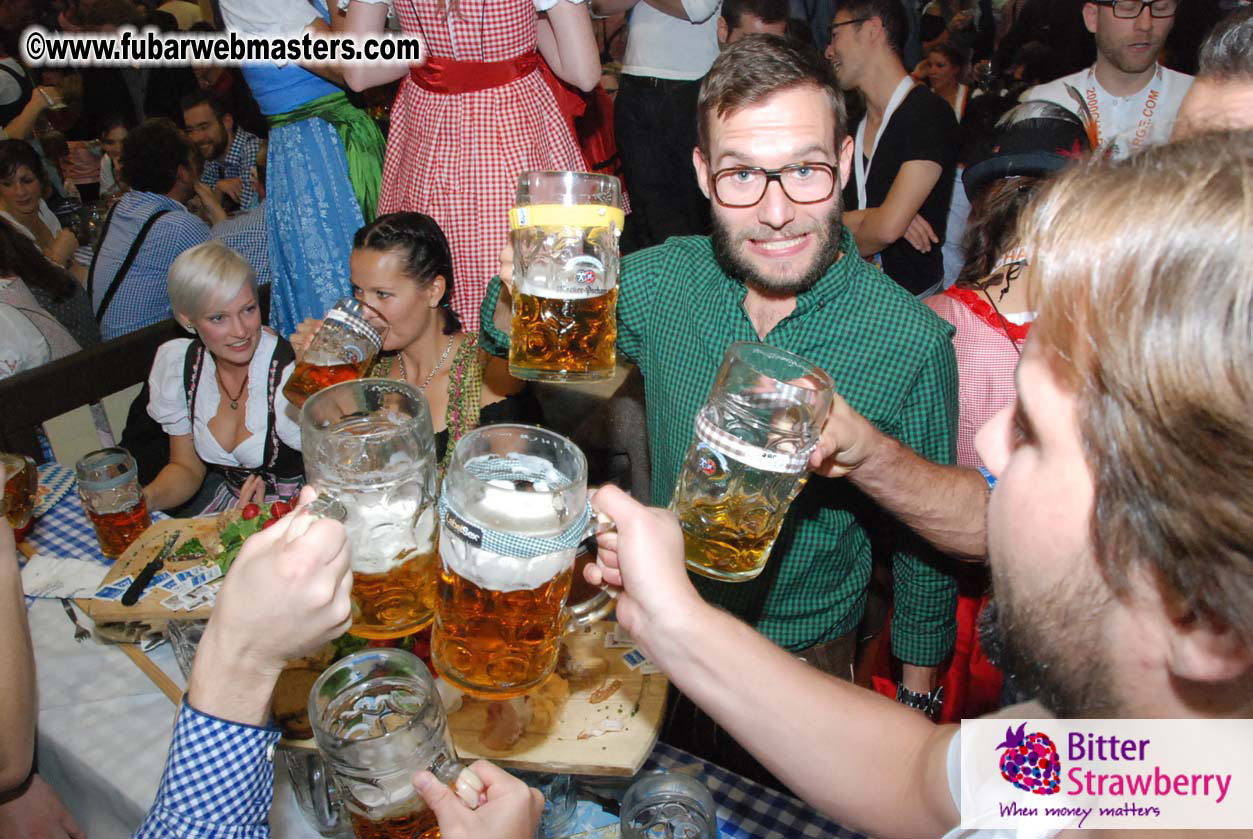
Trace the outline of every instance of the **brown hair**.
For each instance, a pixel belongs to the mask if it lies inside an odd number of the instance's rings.
[[[697,112],[699,147],[707,157],[709,152],[709,133],[714,117],[723,117],[742,108],[757,104],[779,92],[801,86],[813,86],[825,93],[835,116],[836,126],[835,146],[837,150],[846,132],[846,113],[844,100],[829,62],[812,48],[775,35],[750,35],[721,51],[700,87]]]
[[[1126,591],[1129,580],[1143,573],[1156,580],[1167,598],[1217,627],[1230,627],[1245,644],[1253,644],[1253,427],[1253,283],[1248,258],[1253,251],[1253,132],[1202,134],[1170,145],[1155,147],[1120,163],[1079,165],[1046,187],[1021,221],[1019,241],[1029,244],[1038,315],[1030,340],[1041,344],[1057,374],[1077,393],[1079,426],[1096,487],[1091,534],[1100,569],[1116,592]]]
[[[966,229],[962,239],[962,248],[966,258],[955,282],[958,287],[980,290],[999,283],[999,278],[991,276],[993,267],[1000,257],[1014,245],[1017,226],[1021,212],[1034,194],[1040,182],[1040,178],[1029,176],[996,179],[979,193],[972,205]]]

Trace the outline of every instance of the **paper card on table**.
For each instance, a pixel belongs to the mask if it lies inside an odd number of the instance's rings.
[[[614,624],[610,630],[605,633],[604,638],[605,647],[609,649],[627,649],[636,647],[635,643],[629,634],[621,624]]]
[[[23,590],[28,597],[61,598],[91,597],[98,588],[106,570],[99,562],[73,557],[57,557],[37,553],[22,569],[21,574]]]
[[[176,593],[167,597],[161,601],[161,605],[168,610],[173,611],[178,611],[187,610],[191,608],[188,604],[190,595],[182,593]]]
[[[173,576],[182,583],[189,584],[188,592],[204,584],[222,576],[222,571],[217,565],[209,566],[196,566],[175,572]]]
[[[661,673],[661,669],[652,664],[643,653],[636,649],[633,649],[623,654],[623,660],[632,671],[638,671],[643,674]]]
[[[95,594],[93,598],[114,601],[119,601],[134,580],[133,575],[129,575],[118,579],[106,586],[100,589]]]

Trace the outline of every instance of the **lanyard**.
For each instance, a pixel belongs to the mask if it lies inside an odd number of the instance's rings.
[[[875,137],[874,145],[867,156],[865,152],[864,136],[867,119],[865,115],[860,122],[855,137],[855,152],[854,163],[857,186],[858,204],[857,210],[867,209],[867,175],[872,164],[875,150],[887,128],[892,115],[915,84],[910,76],[906,75],[897,86],[884,111],[880,125]]]
[[[1153,80],[1147,87],[1147,95],[1138,115],[1139,119],[1131,132],[1132,126],[1127,127],[1131,134],[1129,153],[1138,150],[1150,135],[1157,107],[1160,103],[1161,91],[1157,86],[1162,83],[1162,70],[1159,63]],[[1094,68],[1089,68],[1087,80],[1086,100],[1096,131],[1098,147],[1105,144],[1102,136],[1100,114],[1102,97],[1113,98],[1096,82]],[[1108,138],[1113,149],[1117,153],[1117,136]],[[1114,102],[1109,104],[1112,110]]]

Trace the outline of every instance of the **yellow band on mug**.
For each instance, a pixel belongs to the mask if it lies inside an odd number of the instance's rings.
[[[552,227],[566,226],[588,228],[607,227],[613,224],[621,231],[625,218],[624,210],[609,205],[593,204],[563,205],[559,204],[543,204],[511,208],[509,215],[511,231],[535,226]]]

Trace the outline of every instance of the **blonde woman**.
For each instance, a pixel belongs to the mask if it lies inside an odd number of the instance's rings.
[[[187,250],[174,261],[168,274],[168,289],[174,317],[195,338],[170,340],[158,349],[149,380],[148,413],[170,437],[169,462],[144,489],[150,509],[165,510],[179,506],[183,514],[200,515],[218,512],[231,506],[291,499],[303,483],[298,414],[282,395],[282,388],[293,369],[293,354],[289,343],[262,325],[255,274],[243,257],[215,240]]]

